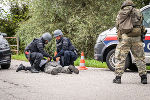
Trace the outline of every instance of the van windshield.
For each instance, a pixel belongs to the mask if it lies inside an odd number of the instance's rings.
[[[143,19],[143,24],[146,28],[150,28],[150,7],[146,9],[141,13],[143,13],[144,21]]]

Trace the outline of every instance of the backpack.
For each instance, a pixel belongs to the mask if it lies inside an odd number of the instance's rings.
[[[140,26],[141,24],[141,12],[131,6],[128,6],[120,10],[118,15],[119,17],[118,22],[119,26],[118,24],[118,29],[119,29],[121,34],[126,34],[130,37],[134,37],[142,35],[141,34],[141,28],[139,27],[134,27],[136,26]]]
[[[118,14],[119,18],[119,21],[118,19],[119,23],[119,27],[118,27],[121,32],[121,34],[125,34],[124,33],[126,34],[132,31],[133,27],[132,20],[130,14],[133,8],[134,7],[130,8],[132,7],[126,7],[124,8],[119,11],[119,16]]]

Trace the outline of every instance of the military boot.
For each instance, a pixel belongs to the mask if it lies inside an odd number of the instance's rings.
[[[113,83],[121,84],[121,76],[116,76],[114,80],[113,78]]]
[[[67,71],[64,73],[68,74],[72,74],[72,72],[69,68],[65,70]]]
[[[26,70],[26,67],[22,64],[20,64],[18,68],[17,67],[16,72],[23,70],[27,71]]]
[[[141,78],[141,83],[143,84],[147,84],[147,75],[142,75]]]
[[[62,66],[61,73],[72,74],[72,72],[67,68],[70,66],[64,66],[63,68]]]
[[[79,70],[74,66],[73,65],[69,65],[68,69],[72,72],[76,73],[74,74],[79,74]]]

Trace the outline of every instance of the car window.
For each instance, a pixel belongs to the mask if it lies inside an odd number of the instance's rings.
[[[150,8],[145,9],[144,11],[142,11],[144,19],[143,22],[143,24],[146,28],[150,28]]]

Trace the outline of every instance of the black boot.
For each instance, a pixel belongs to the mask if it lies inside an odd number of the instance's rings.
[[[76,73],[74,74],[79,74],[79,70],[74,66],[73,65],[69,65],[68,69],[72,72]]]
[[[121,76],[116,76],[114,80],[113,78],[113,83],[121,84]]]
[[[72,71],[68,68],[65,73],[68,74],[72,74]]]
[[[147,84],[147,75],[142,75],[141,78],[141,83],[143,84]]]
[[[16,72],[23,70],[27,71],[26,70],[26,67],[22,64],[20,64],[18,68],[17,67]]]

